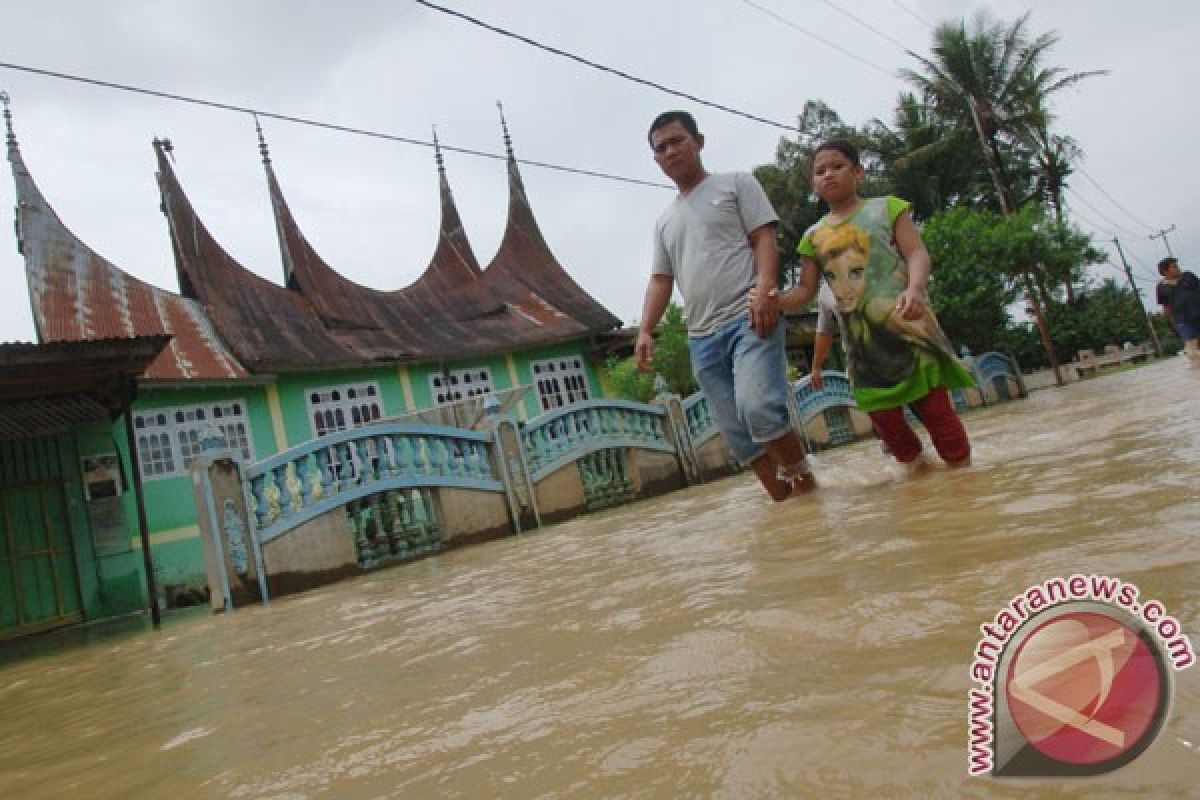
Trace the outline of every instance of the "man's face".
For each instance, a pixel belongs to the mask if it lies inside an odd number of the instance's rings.
[[[1167,281],[1174,282],[1178,280],[1181,275],[1181,269],[1177,263],[1171,263],[1163,274],[1163,276]]]
[[[852,312],[857,308],[865,289],[865,272],[866,256],[853,248],[842,251],[834,258],[827,260],[824,275],[835,297],[839,311],[846,313]]]
[[[675,182],[685,179],[699,169],[699,153],[702,147],[702,140],[691,135],[679,121],[674,121],[653,131],[650,137],[650,142],[655,160],[666,175]]]

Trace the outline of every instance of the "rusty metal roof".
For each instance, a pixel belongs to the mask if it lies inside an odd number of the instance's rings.
[[[443,360],[556,342],[617,328],[621,323],[574,282],[552,255],[538,229],[514,160],[509,152],[510,197],[508,225],[496,258],[487,270],[481,270],[466,235],[447,179],[440,151],[436,151],[441,207],[438,245],[428,267],[412,285],[395,291],[378,291],[353,282],[326,263],[304,237],[285,200],[260,132],[260,147],[276,219],[287,286],[309,299],[320,318],[342,343],[370,359]]]
[[[67,431],[80,424],[109,419],[127,409],[135,394],[135,379],[160,357],[169,341],[168,335],[50,343],[46,344],[12,343],[0,345],[0,440],[22,439]]]
[[[195,212],[179,183],[169,157],[172,150],[170,141],[157,139],[152,143],[156,154],[163,213],[167,218],[181,294],[200,304],[209,318],[241,362],[252,372],[293,370],[301,368],[363,364],[366,360],[340,343],[320,321],[311,303],[298,294],[264,279],[243,267],[219,245]]]
[[[137,280],[96,253],[69,231],[42,195],[24,164],[11,124],[11,115],[6,107],[7,152],[16,185],[16,220],[18,247],[24,257],[34,323],[39,339],[44,342],[84,341],[159,335],[171,337],[170,345],[146,368],[143,378],[150,380],[175,380],[188,379],[229,380],[247,377],[246,371],[225,346],[201,308],[192,301]]]
[[[481,269],[466,235],[437,149],[441,210],[438,244],[427,269],[412,285],[390,292],[358,285],[328,265],[303,236],[283,196],[265,147],[261,144],[288,286],[277,285],[244,268],[221,247],[195,212],[176,175],[170,141],[154,140],[163,213],[167,218],[180,292],[175,294],[144,283],[99,256],[65,227],[41,194],[23,163],[7,109],[8,153],[17,186],[18,245],[25,259],[35,326],[42,342],[77,341],[164,334],[174,337],[142,378],[165,383],[244,380],[252,374],[363,365],[380,362],[442,361],[498,353],[598,334],[619,327],[620,322],[573,281],[551,253],[535,221],[508,138],[509,204],[507,226],[498,251],[487,270]]]

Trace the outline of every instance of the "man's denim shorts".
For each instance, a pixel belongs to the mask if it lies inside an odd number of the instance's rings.
[[[784,321],[781,317],[771,336],[762,339],[750,326],[747,314],[708,336],[688,339],[693,371],[707,398],[717,424],[735,458],[742,464],[749,464],[764,453],[763,443],[778,439],[791,429],[787,400],[788,390],[784,347],[786,334]]]

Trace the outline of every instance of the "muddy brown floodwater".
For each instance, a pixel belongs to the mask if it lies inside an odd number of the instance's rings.
[[[1132,764],[1099,779],[1016,782],[966,776],[968,669],[982,624],[1029,584],[1078,572],[1118,576],[1158,599],[1200,645],[1200,375],[1171,360],[968,414],[976,464],[967,470],[902,479],[868,442],[818,455],[819,494],[773,507],[748,475],[730,478],[527,534],[460,550],[231,614],[173,616],[158,634],[129,624],[8,645],[0,654],[0,798],[637,798],[1200,797],[1200,667],[1174,673],[1174,704],[1155,744]]]

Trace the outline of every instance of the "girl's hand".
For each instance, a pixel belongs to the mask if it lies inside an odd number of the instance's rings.
[[[908,287],[898,295],[895,308],[902,318],[906,320],[916,320],[923,316],[929,305],[927,294],[922,290],[912,287]]]
[[[813,369],[810,374],[810,384],[813,389],[819,391],[823,390],[824,386],[822,374],[822,370],[818,367]]]

